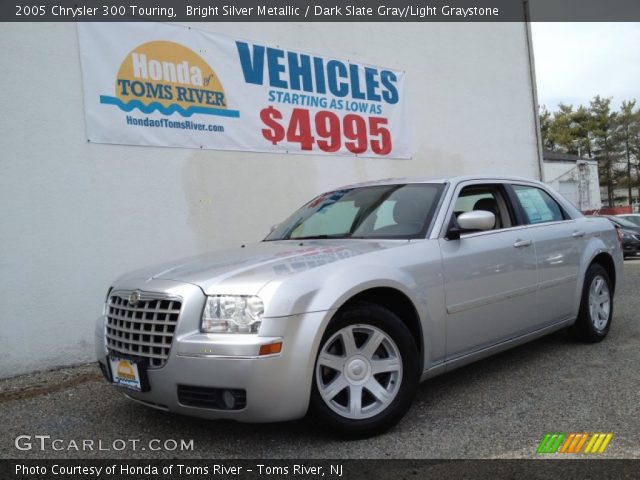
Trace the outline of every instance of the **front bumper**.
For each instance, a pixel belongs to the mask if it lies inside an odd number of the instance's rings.
[[[634,240],[632,241],[624,241],[623,244],[623,252],[625,256],[627,256],[640,255],[640,241]]]
[[[161,367],[146,370],[150,391],[141,392],[120,387],[116,387],[129,397],[150,406],[182,414],[212,419],[230,419],[245,422],[272,422],[296,419],[305,415],[309,404],[315,358],[323,331],[330,317],[329,312],[316,312],[277,318],[264,318],[258,335],[232,334],[206,334],[199,331],[200,317],[205,298],[203,293],[192,285],[172,286],[172,294],[180,293],[184,300],[179,322],[166,363]],[[219,389],[236,389],[246,391],[246,407],[236,410],[230,410],[189,406],[179,402],[178,385]],[[105,366],[108,362],[104,336],[105,317],[99,317],[96,326],[96,353],[98,361]],[[278,354],[258,356],[260,345],[283,341],[282,351]],[[156,285],[153,291],[157,292],[160,286]]]

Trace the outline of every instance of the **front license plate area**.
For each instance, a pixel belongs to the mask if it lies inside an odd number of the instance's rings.
[[[126,388],[131,390],[144,392],[150,390],[146,373],[146,362],[130,357],[114,356],[110,355],[108,358],[109,367],[112,383],[117,386]]]

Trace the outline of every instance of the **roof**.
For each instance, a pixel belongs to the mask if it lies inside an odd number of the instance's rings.
[[[553,151],[545,149],[543,152],[543,161],[560,162],[565,162],[576,163],[579,161],[596,162],[596,159],[582,157],[578,155],[561,152]]]
[[[479,180],[512,181],[522,181],[527,182],[540,183],[538,180],[529,178],[515,176],[478,174],[476,175],[440,176],[406,177],[389,178],[362,182],[345,186],[346,187],[357,187],[379,185],[383,185],[425,183],[452,183],[456,184],[464,181]]]

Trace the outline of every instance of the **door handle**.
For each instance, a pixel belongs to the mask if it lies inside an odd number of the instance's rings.
[[[532,244],[532,240],[518,240],[512,245],[516,248],[520,248],[529,246]]]
[[[575,231],[572,233],[572,237],[575,238],[580,238],[584,236],[585,235],[585,231]]]

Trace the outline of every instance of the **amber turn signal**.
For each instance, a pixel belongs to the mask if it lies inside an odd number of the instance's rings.
[[[261,345],[259,351],[259,356],[270,355],[280,353],[282,349],[282,342],[278,342],[269,344],[263,345]]]

